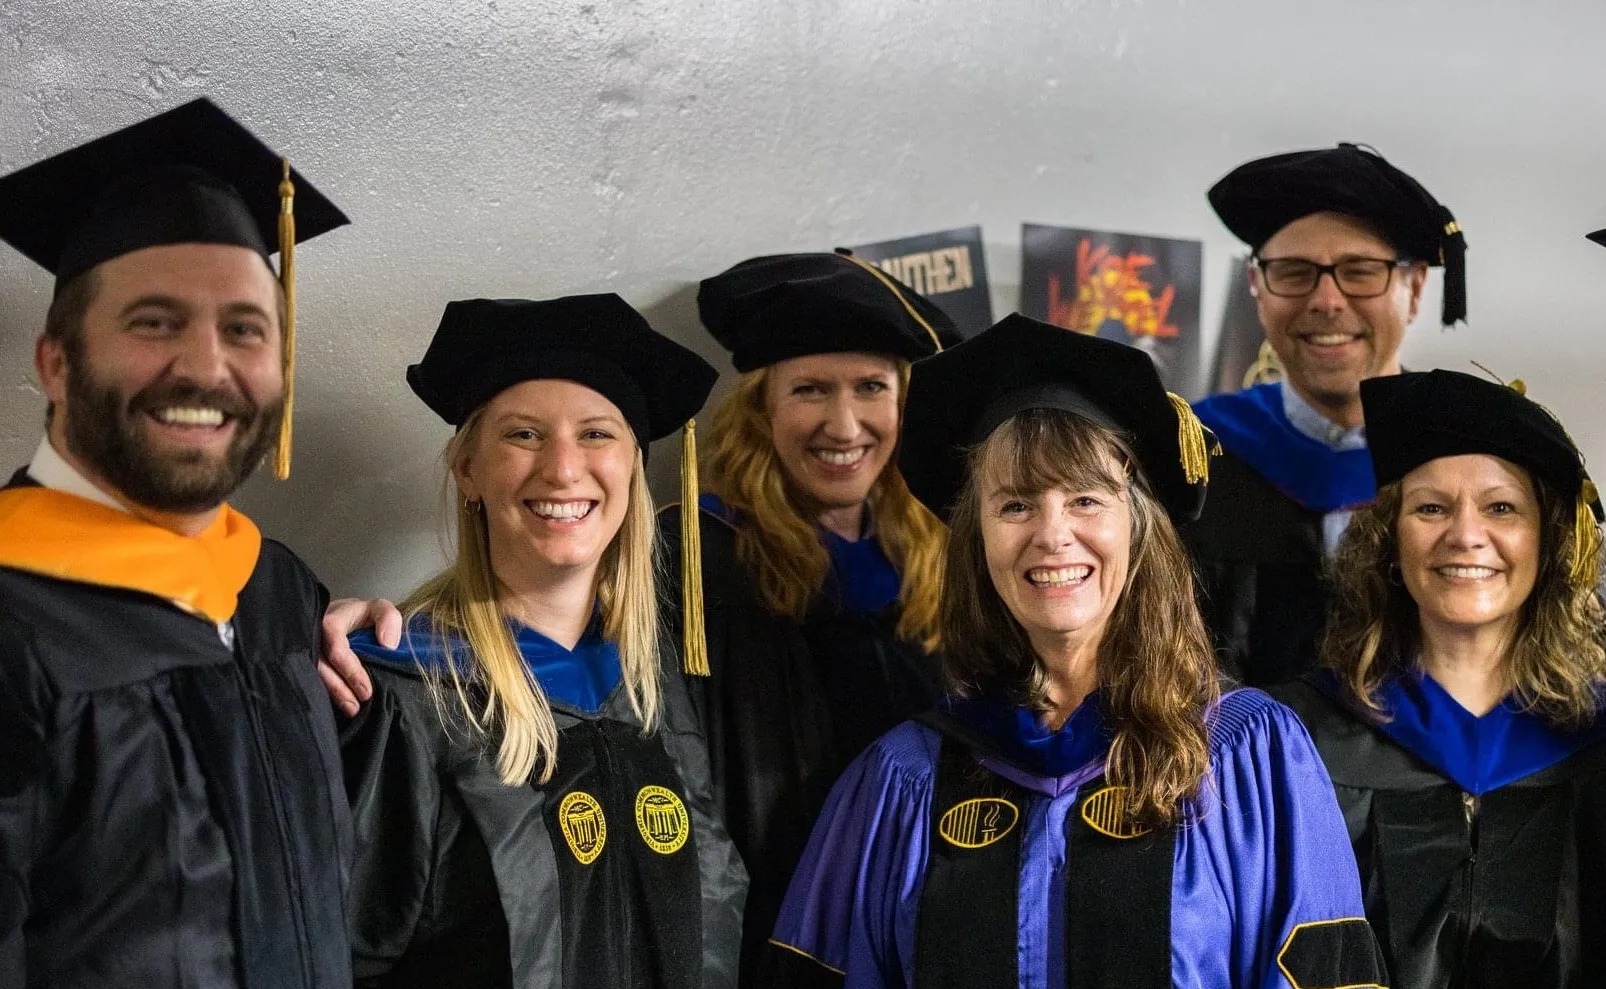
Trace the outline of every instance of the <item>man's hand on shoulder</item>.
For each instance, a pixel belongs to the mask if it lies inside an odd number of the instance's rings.
[[[372,627],[380,644],[388,648],[398,648],[404,624],[400,612],[390,601],[382,599],[364,600],[352,598],[331,600],[322,621],[319,674],[334,704],[348,717],[356,714],[361,703],[372,695],[371,681],[361,662],[346,640],[350,632]]]

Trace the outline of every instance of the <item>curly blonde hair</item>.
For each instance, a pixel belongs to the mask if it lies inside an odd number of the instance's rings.
[[[804,496],[790,481],[775,451],[765,397],[771,371],[764,368],[745,373],[712,414],[702,475],[706,487],[735,512],[737,556],[755,580],[761,600],[771,612],[801,620],[825,586],[830,560]],[[886,465],[868,494],[879,544],[900,576],[901,610],[896,630],[899,637],[935,652],[939,644],[938,610],[940,573],[946,536],[942,523],[912,496],[894,460]],[[910,363],[897,358],[900,418],[909,380]]]
[[[1580,728],[1598,712],[1596,691],[1606,677],[1606,617],[1594,586],[1576,586],[1569,578],[1574,556],[1574,505],[1536,476],[1533,481],[1540,509],[1539,565],[1534,588],[1522,607],[1517,634],[1506,660],[1506,671],[1519,704],[1560,729]],[[1383,681],[1413,669],[1422,644],[1418,607],[1395,575],[1399,557],[1396,528],[1403,505],[1402,483],[1383,484],[1374,503],[1355,513],[1339,545],[1334,564],[1334,594],[1320,648],[1321,664],[1334,672],[1355,708],[1381,721],[1385,715],[1377,694]]]
[[[1026,633],[1007,608],[990,579],[982,533],[982,483],[985,476],[999,476],[1012,488],[1027,491],[1100,489],[1127,494],[1132,516],[1131,550],[1126,582],[1099,647],[1097,676],[1106,722],[1116,734],[1107,758],[1106,775],[1112,784],[1127,787],[1127,814],[1135,821],[1165,825],[1181,821],[1183,803],[1198,795],[1210,765],[1206,714],[1220,696],[1215,660],[1194,596],[1192,566],[1173,524],[1136,467],[1136,458],[1114,432],[1066,410],[1027,410],[1004,422],[970,452],[967,479],[953,511],[941,608],[945,677],[958,693],[972,698],[1001,689],[1011,700],[1041,712],[1048,708],[1046,675]],[[1131,478],[1110,471],[1110,462],[1131,465]]]

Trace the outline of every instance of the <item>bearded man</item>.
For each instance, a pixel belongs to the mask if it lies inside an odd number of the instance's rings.
[[[1367,147],[1342,143],[1332,148],[1275,155],[1238,166],[1209,191],[1209,201],[1226,226],[1253,250],[1247,274],[1266,338],[1284,370],[1284,380],[1200,401],[1195,410],[1224,448],[1212,465],[1210,489],[1202,517],[1183,531],[1199,571],[1201,606],[1226,672],[1249,685],[1264,686],[1292,679],[1313,665],[1330,595],[1325,571],[1353,510],[1375,498],[1375,487],[1362,419],[1360,381],[1400,372],[1399,348],[1419,306],[1429,266],[1445,266],[1443,321],[1448,326],[1465,317],[1464,238],[1453,215],[1420,184]]]
[[[271,242],[282,249],[345,223],[345,217],[245,129],[201,99],[0,179],[0,237],[56,276],[56,292],[36,349],[36,368],[49,403],[46,432],[30,464],[0,490],[0,828],[0,985],[319,989],[352,984],[342,895],[351,837],[332,714],[315,666],[327,593],[302,563],[224,502],[281,439],[287,394],[287,298],[268,261]]]

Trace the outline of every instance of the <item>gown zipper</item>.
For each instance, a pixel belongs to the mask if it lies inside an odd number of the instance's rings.
[[[1470,965],[1469,953],[1473,937],[1480,924],[1480,912],[1474,885],[1478,850],[1480,801],[1476,795],[1463,791],[1461,795],[1465,819],[1468,854],[1463,869],[1463,891],[1465,907],[1462,923],[1461,947],[1458,955],[1462,962],[1457,966],[1461,972],[1451,984],[1459,984]]]

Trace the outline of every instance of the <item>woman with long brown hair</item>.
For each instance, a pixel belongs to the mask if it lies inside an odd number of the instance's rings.
[[[943,527],[909,492],[894,462],[910,363],[957,340],[951,322],[932,304],[877,269],[846,254],[797,254],[750,259],[702,283],[698,300],[703,323],[730,354],[741,377],[714,410],[704,437],[701,561],[710,676],[697,682],[716,783],[728,826],[753,879],[746,907],[744,968],[750,978],[818,809],[836,776],[867,743],[936,700],[937,597]],[[665,531],[675,531],[685,505],[665,510]]]
[[[1336,801],[1308,737],[1293,713],[1256,690],[1220,691],[1208,639],[1194,601],[1190,566],[1173,524],[1198,512],[1208,469],[1208,437],[1181,399],[1166,394],[1146,354],[1015,315],[965,344],[914,366],[901,463],[913,493],[951,524],[941,611],[944,669],[953,692],[933,714],[895,729],[871,746],[840,778],[791,884],[767,959],[767,984],[804,987],[1093,986],[1314,987],[1379,985],[1378,964]]]
[[[351,638],[372,679],[373,695],[343,733],[342,749],[358,844],[348,902],[358,986],[548,989],[705,989],[734,985],[744,874],[713,805],[705,746],[681,671],[681,649],[660,629],[653,512],[644,467],[648,443],[676,431],[701,406],[716,376],[706,361],[656,332],[616,294],[540,301],[474,300],[450,303],[422,361],[408,369],[408,382],[429,407],[456,429],[444,459],[455,502],[455,561],[402,603],[409,623],[400,648],[386,649],[365,631]]]
[[[1559,421],[1515,387],[1456,372],[1437,370],[1367,380],[1360,388],[1379,491],[1376,503],[1356,515],[1340,546],[1335,572],[1335,601],[1322,648],[1323,671],[1277,692],[1302,715],[1328,767],[1347,820],[1370,916],[1396,987],[1577,987],[1606,985],[1606,719],[1600,717],[1606,690],[1606,621],[1597,592],[1602,508],[1581,456]]]

